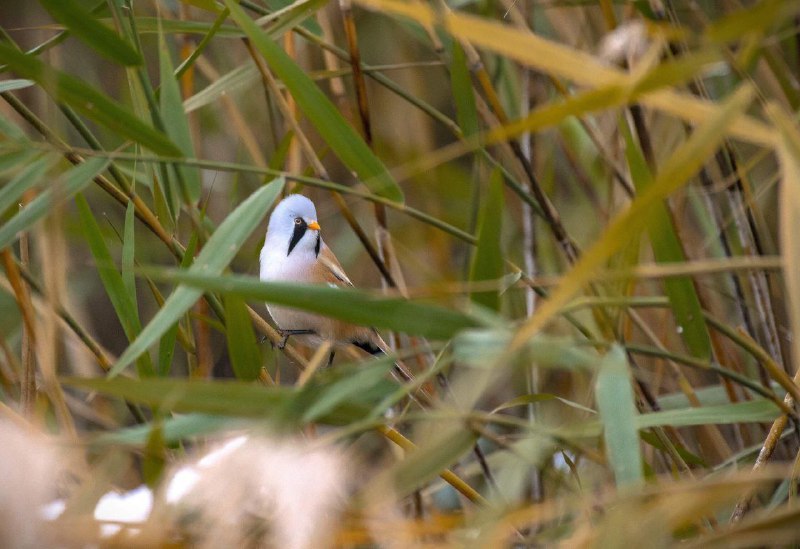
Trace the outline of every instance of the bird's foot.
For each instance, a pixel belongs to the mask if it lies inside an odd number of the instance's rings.
[[[285,330],[278,330],[282,337],[281,341],[277,345],[278,349],[284,349],[288,341],[289,337],[299,335],[312,335],[317,333],[313,330],[307,329],[289,329]]]

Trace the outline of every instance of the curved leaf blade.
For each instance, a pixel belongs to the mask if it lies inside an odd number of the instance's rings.
[[[105,169],[109,163],[109,159],[99,158],[92,158],[72,168],[63,174],[58,182],[40,194],[7,222],[0,227],[0,249],[7,246],[16,239],[18,233],[27,229],[51,210],[55,204],[65,201],[69,199],[91,183],[94,177]]]
[[[220,274],[233,258],[246,239],[250,236],[274,202],[283,187],[284,181],[281,177],[256,191],[236,208],[219,226],[209,239],[187,272],[214,276]],[[109,372],[108,377],[114,377],[120,373],[171,328],[180,318],[203,294],[203,290],[193,287],[179,286],[167,299],[157,314],[124,352]]]
[[[67,27],[72,34],[103,56],[111,60],[127,66],[139,65],[143,61],[141,55],[128,43],[112,30],[95,19],[91,13],[74,0],[40,0],[40,3],[55,20]]]
[[[480,326],[478,320],[466,314],[439,306],[396,298],[385,298],[366,291],[348,288],[334,288],[326,286],[276,282],[263,282],[254,277],[242,276],[218,276],[195,272],[166,269],[148,269],[143,272],[154,279],[182,284],[196,288],[198,292],[207,291],[235,294],[247,298],[309,311],[358,324],[424,336],[438,340],[449,339],[461,330]]]
[[[234,372],[237,378],[250,381],[257,379],[260,373],[262,360],[252,323],[244,302],[239,296],[226,295],[224,301],[226,324],[226,337],[229,357]]]
[[[704,359],[709,359],[712,353],[710,336],[694,282],[689,276],[669,277],[664,281],[664,288],[670,302],[680,334],[693,356]],[[652,217],[648,223],[647,230],[655,258],[658,263],[684,263],[686,258],[672,218],[665,202],[653,204]],[[620,127],[626,142],[625,152],[633,181],[638,193],[644,192],[653,184],[653,177],[642,153],[626,124],[622,123]]]
[[[488,195],[482,208],[479,223],[477,244],[472,259],[469,278],[470,282],[496,280],[502,277],[504,263],[501,248],[501,235],[504,204],[502,173],[496,169],[491,176]],[[471,297],[472,301],[494,311],[500,310],[500,296],[498,290],[482,292],[472,292]]]

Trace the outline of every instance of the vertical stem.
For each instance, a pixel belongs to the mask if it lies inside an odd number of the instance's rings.
[[[28,417],[32,414],[36,396],[35,367],[35,355],[34,351],[35,343],[35,339],[32,330],[28,329],[27,324],[24,322],[21,345],[21,349],[23,370],[21,400],[21,407],[23,414]],[[26,269],[30,262],[29,245],[29,241],[27,233],[21,233],[19,242],[20,250],[20,262]],[[26,295],[28,287],[24,287]],[[27,299],[30,300],[29,294]]]
[[[22,364],[23,370],[21,392],[21,405],[23,413],[28,417],[32,412],[36,394],[35,377],[35,330],[34,313],[28,290],[22,279],[10,249],[6,248],[2,252],[3,265],[8,279],[11,285],[22,316]],[[24,247],[27,249],[27,238]]]
[[[522,201],[523,252],[525,269],[529,275],[533,276],[537,273],[536,258],[536,242],[534,225],[535,221],[533,210],[528,202]],[[527,116],[531,105],[531,87],[533,83],[533,76],[530,70],[523,68],[521,76],[521,99],[520,112],[522,117]],[[540,468],[534,467],[532,471],[530,488],[532,501],[539,502],[543,500],[543,488]],[[536,365],[532,364],[527,370],[527,389],[530,395],[540,392],[540,372]],[[530,164],[533,165],[533,156],[532,137],[529,131],[520,137],[520,144],[522,153]],[[526,286],[525,293],[526,317],[530,318],[534,313],[536,302],[536,294],[531,286]],[[535,403],[530,403],[527,408],[527,416],[531,424],[536,423],[537,412]],[[523,10],[529,6],[526,1]]]

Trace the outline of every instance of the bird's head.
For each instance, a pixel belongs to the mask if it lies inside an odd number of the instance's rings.
[[[294,253],[305,253],[312,252],[318,256],[321,244],[320,227],[316,219],[316,210],[313,202],[304,196],[297,194],[293,194],[283,199],[276,207],[270,217],[266,239],[277,246],[282,246],[288,256]]]

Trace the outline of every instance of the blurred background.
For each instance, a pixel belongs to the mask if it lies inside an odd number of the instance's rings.
[[[394,534],[419,543],[412,526],[427,523],[442,545],[461,546],[471,526],[484,546],[653,542],[726,543],[756,531],[792,541],[797,449],[792,329],[800,306],[793,272],[800,139],[795,117],[800,99],[797,1],[462,1],[421,3],[386,0],[217,3],[212,0],[111,2],[49,0],[24,4],[0,0],[0,169],[4,278],[0,287],[0,380],[7,412],[85,449],[87,470],[97,467],[119,487],[160,486],[168,464],[219,430],[219,416],[312,437],[311,423],[366,461],[380,455],[367,477],[391,481],[400,513]],[[313,349],[276,350],[263,297],[232,275],[256,276],[272,195],[251,228],[238,208],[272,181],[285,181],[279,193],[302,192],[315,202],[323,237],[365,297],[405,297],[431,308],[410,312],[343,304],[336,316],[368,314],[437,398],[432,410],[400,406],[396,421],[384,416],[396,387],[380,375],[367,381],[363,356],[341,352],[333,369],[321,369]],[[193,257],[228,257],[212,234],[227,221],[242,229],[229,237],[233,253],[199,284],[206,297],[177,306],[175,268],[189,269]],[[335,544],[382,542],[359,527],[366,511],[345,497],[348,515]],[[396,428],[420,446],[416,461],[391,457],[397,439],[374,427]],[[441,319],[441,338],[428,326],[404,335],[415,314]],[[449,466],[478,490],[474,494],[435,477]],[[189,381],[233,378],[199,396]],[[694,501],[653,527],[654,513]],[[593,494],[620,507],[615,515],[591,504]],[[350,490],[370,501],[369,480]],[[183,413],[197,421],[192,428],[171,423]],[[486,522],[480,527],[468,519],[475,505]],[[754,464],[763,477],[734,475]],[[691,481],[710,482],[700,498]],[[439,371],[451,378],[450,389],[435,380]],[[787,465],[762,473],[767,462]]]

